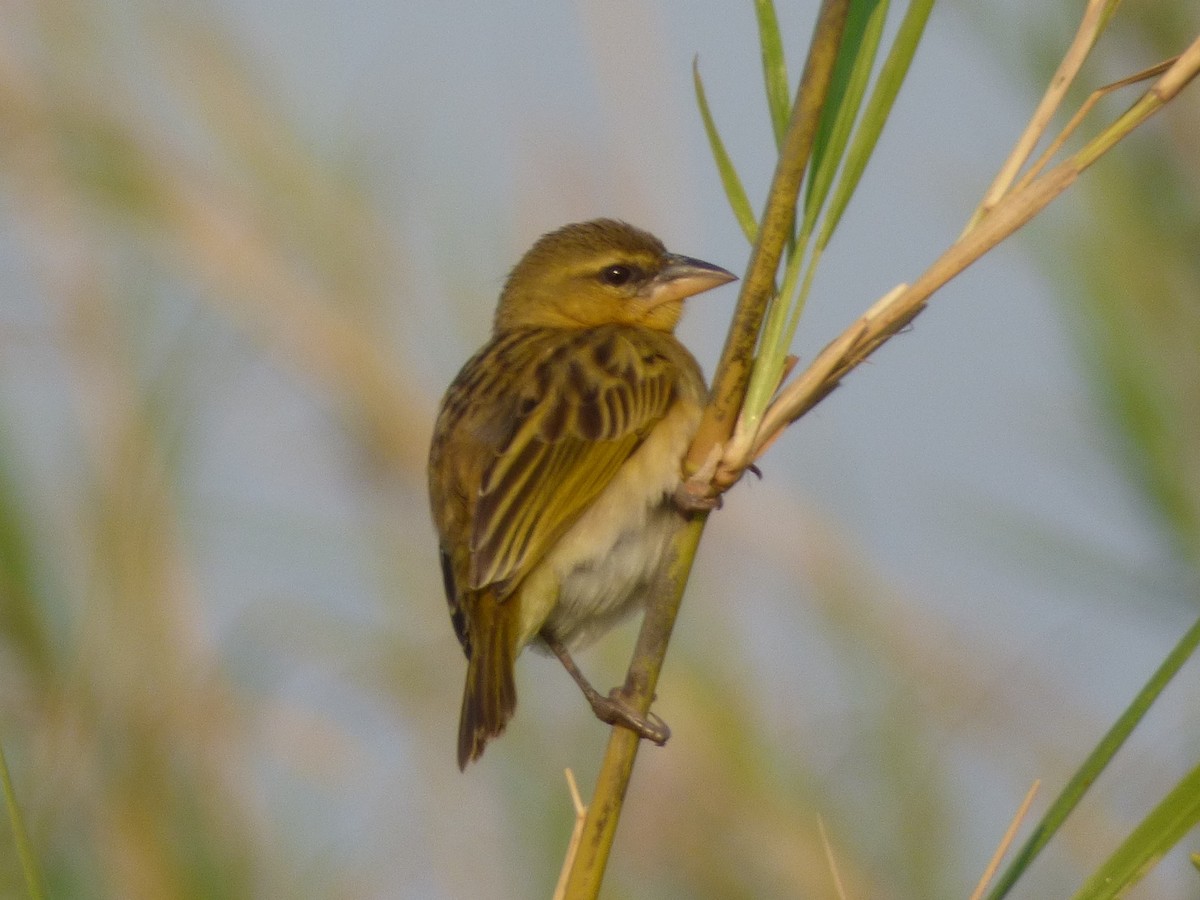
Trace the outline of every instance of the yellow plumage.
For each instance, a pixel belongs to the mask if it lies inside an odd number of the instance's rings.
[[[501,733],[516,705],[511,668],[520,649],[540,637],[558,652],[596,637],[642,603],[664,560],[671,538],[684,520],[669,499],[680,480],[680,462],[697,426],[707,390],[697,363],[672,334],[686,297],[733,279],[723,268],[667,253],[657,238],[623,223],[600,220],[567,226],[540,239],[513,270],[500,297],[492,340],[464,366],[445,396],[436,425],[429,466],[430,492],[452,622],[469,660],[457,748],[460,767],[478,757],[488,739]]]

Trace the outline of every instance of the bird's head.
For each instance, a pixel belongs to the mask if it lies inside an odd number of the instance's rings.
[[[668,252],[660,240],[648,233],[620,221],[600,219],[565,226],[540,238],[514,268],[507,280],[495,315],[496,332],[529,327],[585,328],[608,324],[628,324],[671,332],[680,319],[684,299],[736,279],[733,274],[718,266]]]

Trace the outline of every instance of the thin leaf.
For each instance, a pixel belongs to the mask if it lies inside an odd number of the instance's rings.
[[[1188,832],[1200,822],[1200,764],[1180,781],[1180,782],[1137,827],[1105,863],[1097,869],[1074,896],[1072,900],[1111,900],[1122,895],[1125,890],[1137,882]]]
[[[755,0],[755,10],[758,24],[764,80],[769,108],[777,149],[781,149],[787,130],[791,112],[791,95],[781,34],[773,0]]]
[[[757,239],[758,225],[744,188],[732,160],[725,147],[717,129],[709,107],[699,70],[697,57],[693,63],[693,78],[697,101],[711,150],[729,203],[748,241],[753,245]]]
[[[827,244],[859,182],[893,106],[919,44],[935,0],[911,0],[888,55],[881,68],[873,90],[846,156],[841,178],[835,190],[817,240],[820,246]]]
[[[1200,620],[1197,620],[1185,634],[1129,706],[1100,741],[1052,805],[1025,844],[988,895],[988,900],[998,900],[1006,895],[1018,879],[1049,841],[1107,765],[1162,691],[1200,644]]]
[[[801,253],[793,252],[787,261],[783,281],[777,293],[772,297],[764,322],[759,342],[759,349],[741,409],[741,417],[746,426],[752,430],[756,427],[778,386],[790,343],[785,336],[791,297],[795,295],[802,259]]]
[[[819,122],[810,163],[802,224],[794,246],[790,248],[787,268],[781,290],[769,309],[760,344],[761,364],[755,367],[744,406],[744,419],[751,427],[757,422],[775,390],[810,290],[820,253],[810,257],[801,277],[801,269],[814,223],[835,172],[868,80],[889,0],[852,0],[831,76],[829,91]],[[823,181],[814,188],[815,177],[823,177]]]
[[[841,161],[870,79],[889,8],[889,0],[857,0],[852,5],[834,73],[829,96],[814,143],[812,175],[808,180],[801,235],[811,234]]]

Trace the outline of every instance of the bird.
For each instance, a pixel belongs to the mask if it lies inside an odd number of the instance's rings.
[[[673,334],[687,298],[735,280],[735,275],[716,265],[669,252],[656,236],[619,220],[597,219],[564,226],[539,238],[507,276],[496,308],[491,338],[463,367],[443,397],[435,424],[428,465],[430,501],[451,623],[468,661],[456,749],[460,771],[480,756],[489,740],[501,735],[516,709],[514,660],[527,645],[557,655],[603,721],[624,725],[657,742],[665,741],[665,722],[640,715],[623,703],[618,691],[603,697],[582,675],[570,656],[644,605],[669,560],[670,542],[694,509],[676,498],[683,458],[698,426],[709,391],[697,361]]]

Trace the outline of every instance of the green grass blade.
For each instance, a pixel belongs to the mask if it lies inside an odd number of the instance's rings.
[[[755,370],[746,399],[746,421],[755,422],[777,387],[778,376],[797,329],[820,257],[819,251],[810,255],[801,275],[809,237],[837,169],[868,83],[888,7],[888,0],[852,0],[831,77],[830,87],[815,137],[800,229],[792,252],[781,292],[772,305],[763,334],[763,366]]]
[[[770,115],[776,142],[777,149],[782,148],[791,114],[791,95],[781,34],[773,0],[755,0],[755,11],[758,24],[764,79]]]
[[[709,106],[698,67],[698,58],[693,63],[693,78],[697,101],[711,150],[729,203],[748,241],[753,245],[757,238],[758,228],[757,221],[739,176],[719,134]]]
[[[803,258],[800,252],[792,252],[787,261],[782,284],[770,303],[761,334],[758,354],[742,405],[741,416],[750,428],[756,427],[778,385],[790,342],[785,336],[792,298],[796,293]]]
[[[987,900],[998,900],[1006,895],[1018,879],[1049,841],[1104,769],[1163,690],[1200,644],[1200,620],[1197,620],[1168,655],[1158,669],[1094,749],[1054,802],[1034,831],[987,896]]]
[[[835,190],[817,240],[818,246],[826,246],[859,182],[890,113],[917,49],[935,0],[911,0],[888,55],[884,62],[847,154],[841,178]]]
[[[889,0],[855,0],[851,7],[833,75],[829,96],[815,140],[811,168],[813,175],[808,179],[801,235],[811,235],[817,217],[826,200],[860,109],[875,61],[889,6]]]
[[[1141,879],[1183,836],[1200,822],[1200,764],[1188,774],[1177,785],[1137,827],[1103,865],[1097,869],[1071,900],[1111,900],[1122,895],[1126,889]]]
[[[0,789],[3,793],[18,855],[25,879],[28,896],[34,900],[41,900],[45,896],[38,870],[35,864],[23,818],[16,798],[2,744],[0,746]]]

